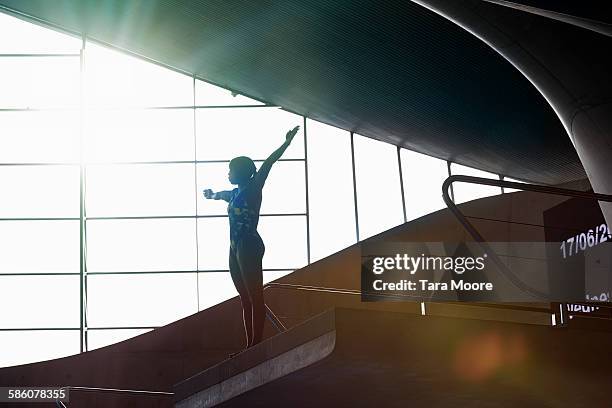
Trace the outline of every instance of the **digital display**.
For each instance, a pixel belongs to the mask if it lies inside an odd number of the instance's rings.
[[[565,305],[569,315],[586,315],[610,318],[610,308],[597,306],[596,302],[610,302],[612,291],[612,258],[610,248],[612,240],[610,228],[606,223],[597,200],[579,198],[571,198],[543,212],[545,231],[545,238],[547,242],[559,242],[558,251],[548,250],[548,274],[552,293],[560,291],[562,287],[566,288],[571,287],[577,299],[579,294],[587,303],[572,303]],[[558,273],[562,270],[571,270],[573,273]]]

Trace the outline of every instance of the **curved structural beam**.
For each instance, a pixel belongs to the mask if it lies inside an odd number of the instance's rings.
[[[612,85],[609,79],[609,73],[612,66],[612,57],[608,51],[612,45],[610,37],[578,26],[516,9],[478,0],[412,0],[415,2],[452,21],[476,36],[493,48],[524,74],[550,103],[562,122],[576,149],[594,190],[599,193],[612,194]],[[612,223],[612,204],[599,202],[608,225]]]
[[[602,22],[590,19],[583,18],[548,10],[516,3],[504,0],[481,0],[486,2],[503,6],[545,17],[556,20],[590,30],[594,31],[607,36],[612,37],[612,25]]]

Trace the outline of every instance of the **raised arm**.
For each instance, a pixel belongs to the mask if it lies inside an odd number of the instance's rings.
[[[226,190],[224,191],[214,192],[210,189],[207,189],[203,190],[204,197],[208,199],[219,200],[223,200],[227,202],[231,200],[232,191],[228,191]]]
[[[254,177],[257,184],[262,188],[268,176],[270,170],[273,164],[278,161],[292,141],[294,137],[297,133],[299,129],[299,126],[294,127],[294,128],[287,132],[285,142],[268,157],[260,167],[256,173]]]

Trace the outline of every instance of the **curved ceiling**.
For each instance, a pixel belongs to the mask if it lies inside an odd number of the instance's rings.
[[[510,64],[481,41],[449,21],[409,1],[399,2],[306,0],[229,2],[222,0],[104,0],[0,0],[0,5],[123,49],[244,94],[326,123],[440,158],[524,180],[553,184],[583,179],[586,175],[568,136],[552,109],[535,88]]]

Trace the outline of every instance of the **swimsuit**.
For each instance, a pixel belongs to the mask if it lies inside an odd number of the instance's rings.
[[[241,191],[236,187],[232,192],[227,209],[229,218],[230,228],[230,240],[231,248],[236,249],[239,242],[243,239],[254,235],[261,240],[257,231],[257,227],[259,215],[259,211],[249,207],[245,196],[246,189]]]

